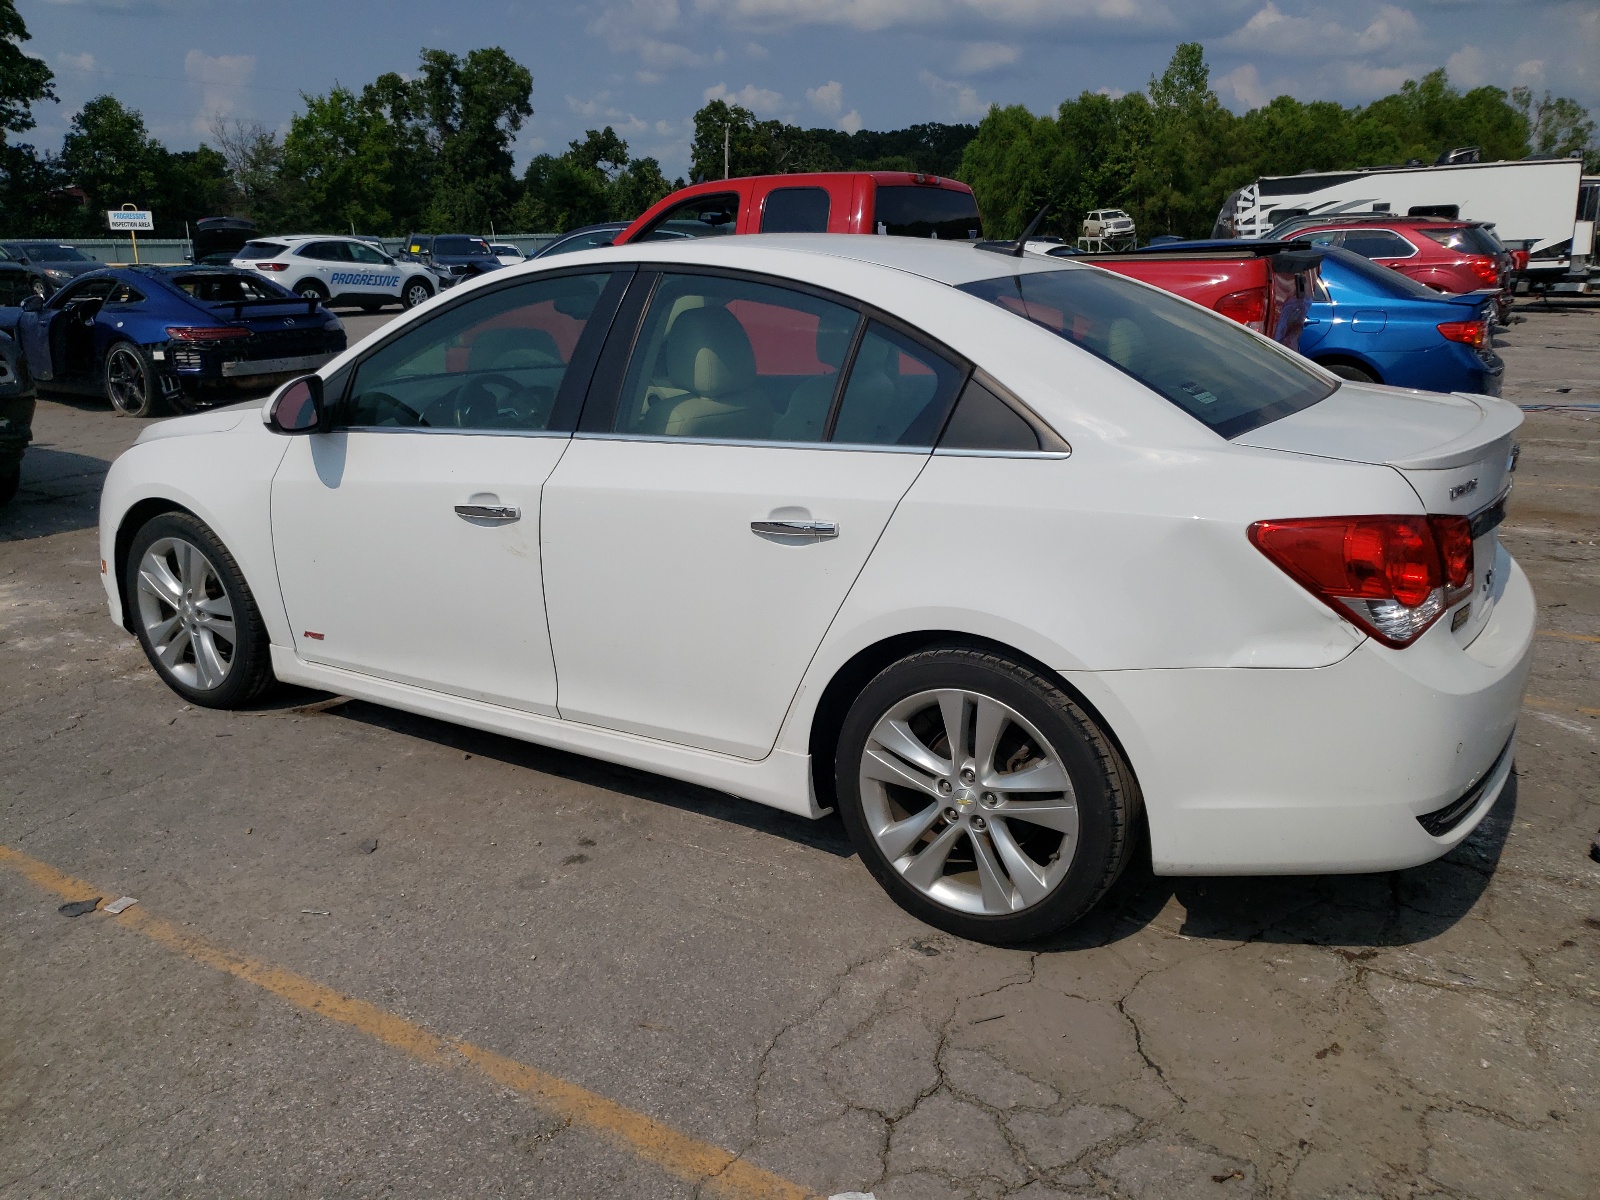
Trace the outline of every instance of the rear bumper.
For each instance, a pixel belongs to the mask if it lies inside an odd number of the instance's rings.
[[[1441,856],[1469,835],[1493,805],[1510,777],[1514,750],[1512,738],[1531,661],[1535,606],[1526,575],[1512,562],[1492,616],[1470,646],[1460,647],[1443,621],[1407,650],[1393,651],[1368,640],[1336,665],[1312,669],[1210,669],[1069,674],[1121,737],[1144,793],[1150,826],[1154,869],[1161,874],[1301,874],[1381,871],[1415,866]],[[1467,797],[1459,812],[1441,814]]]

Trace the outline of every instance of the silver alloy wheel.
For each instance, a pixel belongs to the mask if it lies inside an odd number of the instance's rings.
[[[427,285],[419,281],[414,281],[407,286],[406,297],[406,307],[416,307],[431,298],[431,292]]]
[[[866,743],[860,768],[860,797],[866,821],[880,851],[901,877],[929,899],[960,912],[984,915],[1012,914],[1042,902],[1067,877],[1078,844],[1079,820],[1075,792],[1060,755],[1029,721],[1006,704],[976,692],[952,689],[921,692],[898,702],[879,719]]]
[[[109,352],[106,367],[106,396],[117,410],[130,415],[144,415],[148,405],[148,381],[143,365],[136,351],[126,345],[116,345]]]
[[[199,690],[212,690],[224,684],[233,668],[237,642],[232,606],[216,568],[199,548],[183,539],[167,537],[153,542],[144,554],[139,570],[137,602],[143,628],[154,654],[181,683]]]

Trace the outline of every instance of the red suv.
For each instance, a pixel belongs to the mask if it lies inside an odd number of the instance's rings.
[[[1512,298],[1514,259],[1483,223],[1420,217],[1375,217],[1369,215],[1339,219],[1302,219],[1274,230],[1274,238],[1347,249],[1395,270],[1436,291],[1458,294],[1490,289],[1500,291],[1497,303],[1502,320],[1509,310]]]

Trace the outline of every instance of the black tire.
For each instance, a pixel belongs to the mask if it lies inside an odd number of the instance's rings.
[[[414,276],[405,282],[402,298],[405,309],[415,308],[430,299],[434,293],[432,286],[420,276]]]
[[[4,505],[13,499],[17,494],[20,488],[21,478],[21,463],[19,459],[18,461],[0,465],[0,506]]]
[[[362,301],[359,305],[360,309],[366,314],[371,315],[379,313],[385,306],[383,302],[379,301]]]
[[[102,369],[102,392],[115,411],[122,415],[141,418],[159,414],[163,408],[160,389],[149,361],[143,350],[132,342],[118,341],[108,347]]]
[[[1339,378],[1355,382],[1366,383],[1379,383],[1376,377],[1367,371],[1359,367],[1344,363],[1323,364],[1325,369]]]
[[[130,622],[152,666],[170,688],[192,704],[228,710],[248,706],[276,683],[271,667],[268,635],[252,593],[232,555],[206,524],[186,512],[167,512],[152,519],[139,530],[132,541],[123,572]],[[152,643],[151,619],[169,611],[183,621],[178,608],[153,589],[141,587],[141,567],[153,547],[174,577],[182,581],[178,542],[199,551],[211,571],[193,570],[188,577],[200,580],[204,603],[215,605],[218,596],[225,595],[232,615],[232,640],[218,630],[210,633],[211,643],[226,668],[220,683],[208,684],[200,674],[196,637],[184,640],[182,631],[172,638],[169,663]]]
[[[295,284],[294,292],[303,299],[309,300],[315,298],[326,303],[329,297],[329,293],[320,282],[314,279],[307,279]]]
[[[843,724],[836,752],[836,792],[840,816],[863,862],[896,903],[922,921],[965,939],[1002,945],[1032,942],[1064,929],[1085,915],[1119,877],[1133,852],[1142,803],[1136,780],[1112,741],[1077,703],[1042,673],[998,653],[951,647],[926,650],[897,661],[875,676],[856,698]],[[1076,839],[1065,867],[1042,897],[1022,906],[1012,869],[1006,879],[1015,911],[973,912],[936,899],[904,878],[873,834],[861,779],[864,756],[875,727],[896,708],[926,703],[924,693],[953,690],[998,703],[1034,729],[1009,720],[996,739],[995,762],[1009,742],[1017,773],[1054,757],[1065,771],[1077,809]],[[1049,846],[1051,837],[1060,842],[1044,866],[1047,873],[1056,868],[1069,836],[1019,819],[996,820],[1011,808],[1012,799],[981,790],[983,779],[961,774],[956,795],[884,788],[906,798],[905,813],[962,810],[954,820],[940,814],[902,856],[902,864],[948,834],[950,850],[937,881],[940,888],[972,887],[980,876],[975,838],[983,841],[991,861],[1006,859],[992,835],[1003,828],[1011,845]],[[1035,731],[1048,744],[1040,750],[1029,749]],[[967,726],[975,751],[978,717]],[[992,829],[980,834],[985,811]],[[924,715],[906,717],[908,728]]]

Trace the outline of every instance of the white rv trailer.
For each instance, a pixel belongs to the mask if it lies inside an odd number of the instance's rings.
[[[1600,191],[1582,176],[1583,163],[1576,158],[1539,158],[1514,161],[1377,168],[1262,178],[1232,194],[1223,204],[1213,236],[1259,238],[1268,235],[1275,225],[1293,217],[1356,214],[1428,215],[1492,223],[1496,237],[1509,249],[1527,250],[1531,259],[1524,277],[1535,290],[1585,290],[1593,244],[1595,204]]]

